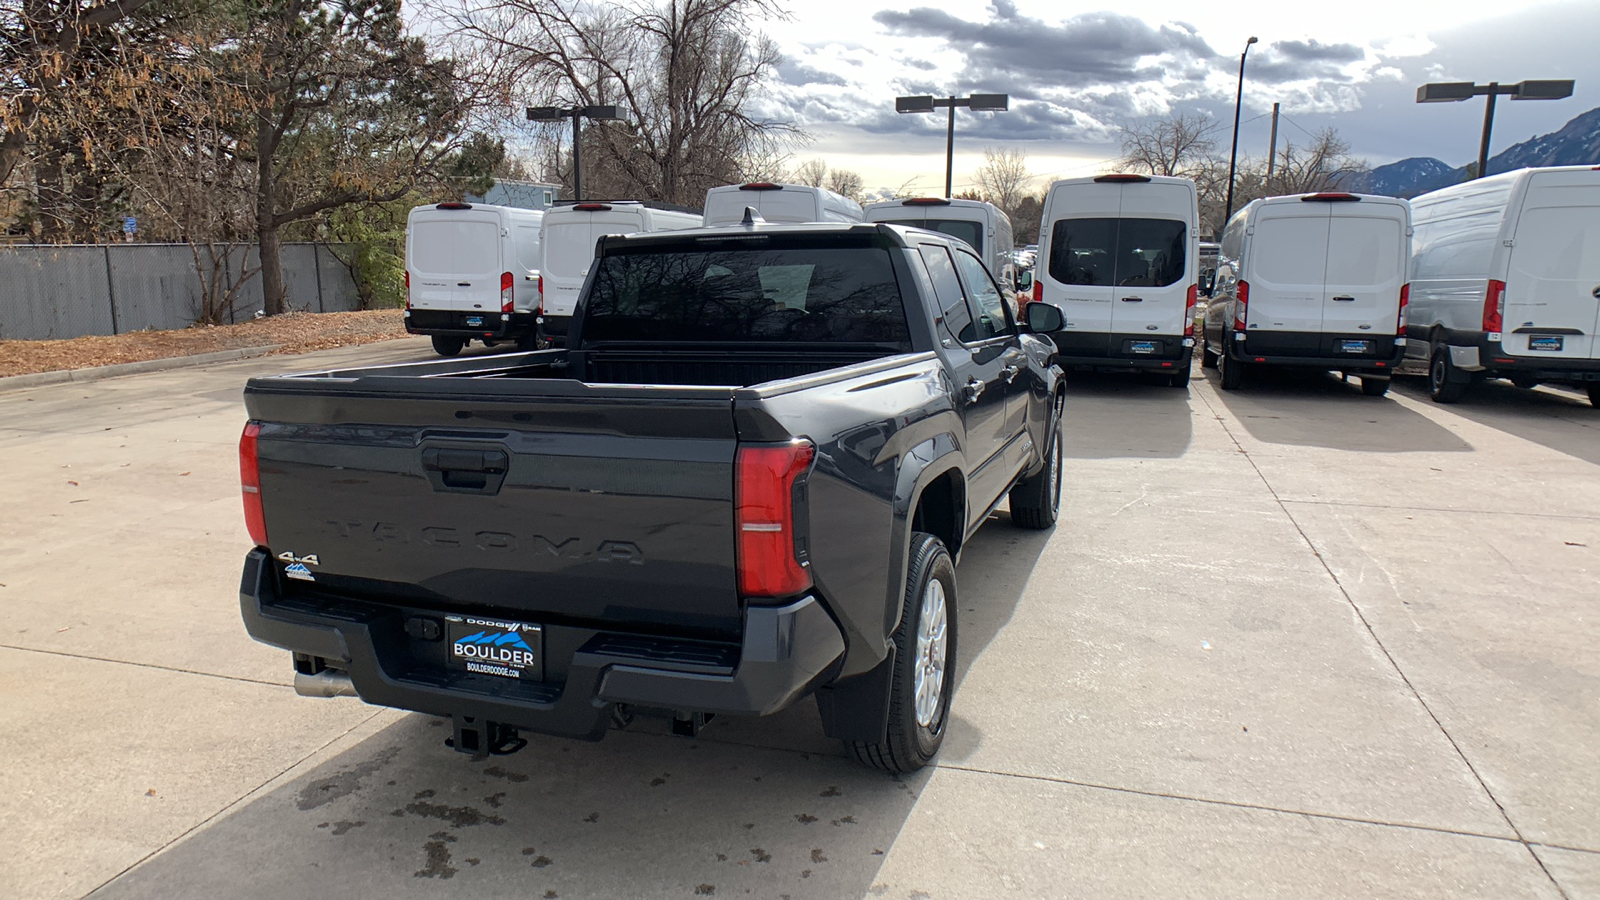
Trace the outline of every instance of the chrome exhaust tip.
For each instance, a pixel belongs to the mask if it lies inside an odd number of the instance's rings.
[[[306,697],[329,698],[345,696],[358,697],[349,674],[340,670],[326,669],[313,675],[296,672],[293,683],[296,693]]]

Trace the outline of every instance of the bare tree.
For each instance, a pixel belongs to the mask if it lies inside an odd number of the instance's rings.
[[[1349,157],[1349,143],[1342,139],[1334,128],[1328,127],[1312,135],[1306,144],[1299,146],[1288,140],[1279,152],[1270,185],[1265,185],[1265,189],[1272,194],[1310,193],[1335,188],[1342,179],[1367,168],[1365,162]]]
[[[451,33],[453,41],[487,48],[488,56],[522,74],[530,105],[621,105],[627,123],[597,123],[588,129],[584,148],[585,182],[601,195],[638,197],[685,204],[700,203],[706,188],[736,180],[751,160],[765,157],[794,130],[788,124],[754,117],[750,103],[781,59],[773,42],[754,28],[757,21],[781,15],[775,0],[630,0],[604,5],[584,0],[427,0],[425,6]]]
[[[817,187],[823,186],[829,171],[826,161],[819,158],[814,158],[796,167],[792,176],[794,183]]]
[[[859,200],[864,187],[864,181],[861,175],[853,171],[836,169],[829,172],[826,185],[828,189],[851,199]]]
[[[1118,164],[1125,171],[1146,173],[1154,175],[1187,177],[1215,156],[1216,144],[1214,136],[1219,126],[1202,114],[1178,114],[1146,123],[1124,125],[1121,136],[1121,147],[1123,155]]]
[[[984,199],[998,207],[1009,216],[1014,217],[1020,203],[1029,192],[1029,186],[1034,179],[1028,171],[1026,153],[1019,149],[999,149],[990,147],[984,149],[985,163],[977,171],[975,178],[978,193]]]

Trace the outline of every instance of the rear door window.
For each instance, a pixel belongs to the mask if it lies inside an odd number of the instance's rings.
[[[1182,280],[1186,266],[1187,229],[1185,223],[1175,220],[1140,218],[1076,218],[1059,220],[1052,227],[1049,273],[1055,281],[1066,284],[1113,286],[1170,286]]]
[[[1381,285],[1402,277],[1400,256],[1403,245],[1400,221],[1370,217],[1336,217],[1331,220],[1325,283],[1344,285]]]
[[[1320,292],[1325,280],[1328,258],[1323,248],[1327,247],[1329,234],[1329,217],[1324,216],[1312,217],[1270,218],[1256,223],[1250,268],[1263,282],[1279,285],[1315,285]]]
[[[981,251],[983,244],[983,226],[981,222],[969,220],[924,218],[926,219],[906,219],[882,220],[887,224],[922,228],[953,236],[963,241],[976,250]]]
[[[420,221],[413,225],[410,246],[410,263],[414,271],[434,275],[474,276],[498,272],[500,267],[500,243],[498,226],[494,222],[449,219]]]

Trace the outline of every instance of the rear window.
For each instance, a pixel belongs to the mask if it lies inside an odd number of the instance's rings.
[[[410,254],[409,267],[420,273],[447,275],[479,275],[498,272],[500,268],[500,243],[498,226],[492,222],[461,220],[424,220],[413,225],[409,248]]]
[[[922,228],[953,236],[965,242],[975,250],[982,252],[983,226],[981,222],[968,220],[927,218],[929,219],[901,219],[881,220],[888,224]]]
[[[590,265],[595,255],[595,241],[590,221],[584,220],[553,224],[544,230],[543,236],[545,241],[544,254],[545,274],[555,276],[575,276]]]
[[[1328,259],[1322,249],[1328,245],[1329,219],[1326,215],[1315,217],[1291,217],[1264,219],[1258,222],[1255,229],[1250,267],[1260,282],[1280,285],[1315,285],[1320,289],[1327,277]]]
[[[1334,217],[1331,221],[1328,259],[1325,279],[1327,284],[1348,285],[1368,284],[1381,285],[1403,278],[1401,254],[1404,244],[1399,220],[1365,217]]]
[[[907,319],[888,250],[880,247],[768,246],[741,248],[690,249],[638,247],[607,254],[598,265],[583,325],[583,341],[802,342],[897,344],[908,350],[910,341]]]
[[[1183,222],[1161,219],[1121,218],[1075,218],[1056,221],[1052,229],[1049,274],[1055,281],[1067,284],[1113,286],[1169,286],[1183,279],[1186,266],[1187,229]]]

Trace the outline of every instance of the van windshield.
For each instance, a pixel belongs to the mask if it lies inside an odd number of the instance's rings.
[[[983,226],[981,222],[969,220],[929,218],[925,219],[895,219],[881,220],[888,224],[922,228],[953,236],[967,243],[976,251],[982,254]]]
[[[1048,272],[1055,281],[1066,284],[1091,285],[1151,286],[1162,287],[1174,284],[1183,278],[1186,266],[1187,231],[1185,223],[1175,220],[1131,218],[1075,218],[1055,221],[1051,235],[1051,247]]]
[[[582,342],[614,341],[687,342],[810,342],[894,344],[909,350],[910,340],[907,319],[888,249],[875,246],[839,246],[837,236],[829,247],[792,239],[745,247],[721,245],[711,248],[644,246],[617,248],[599,261],[582,326]]]

